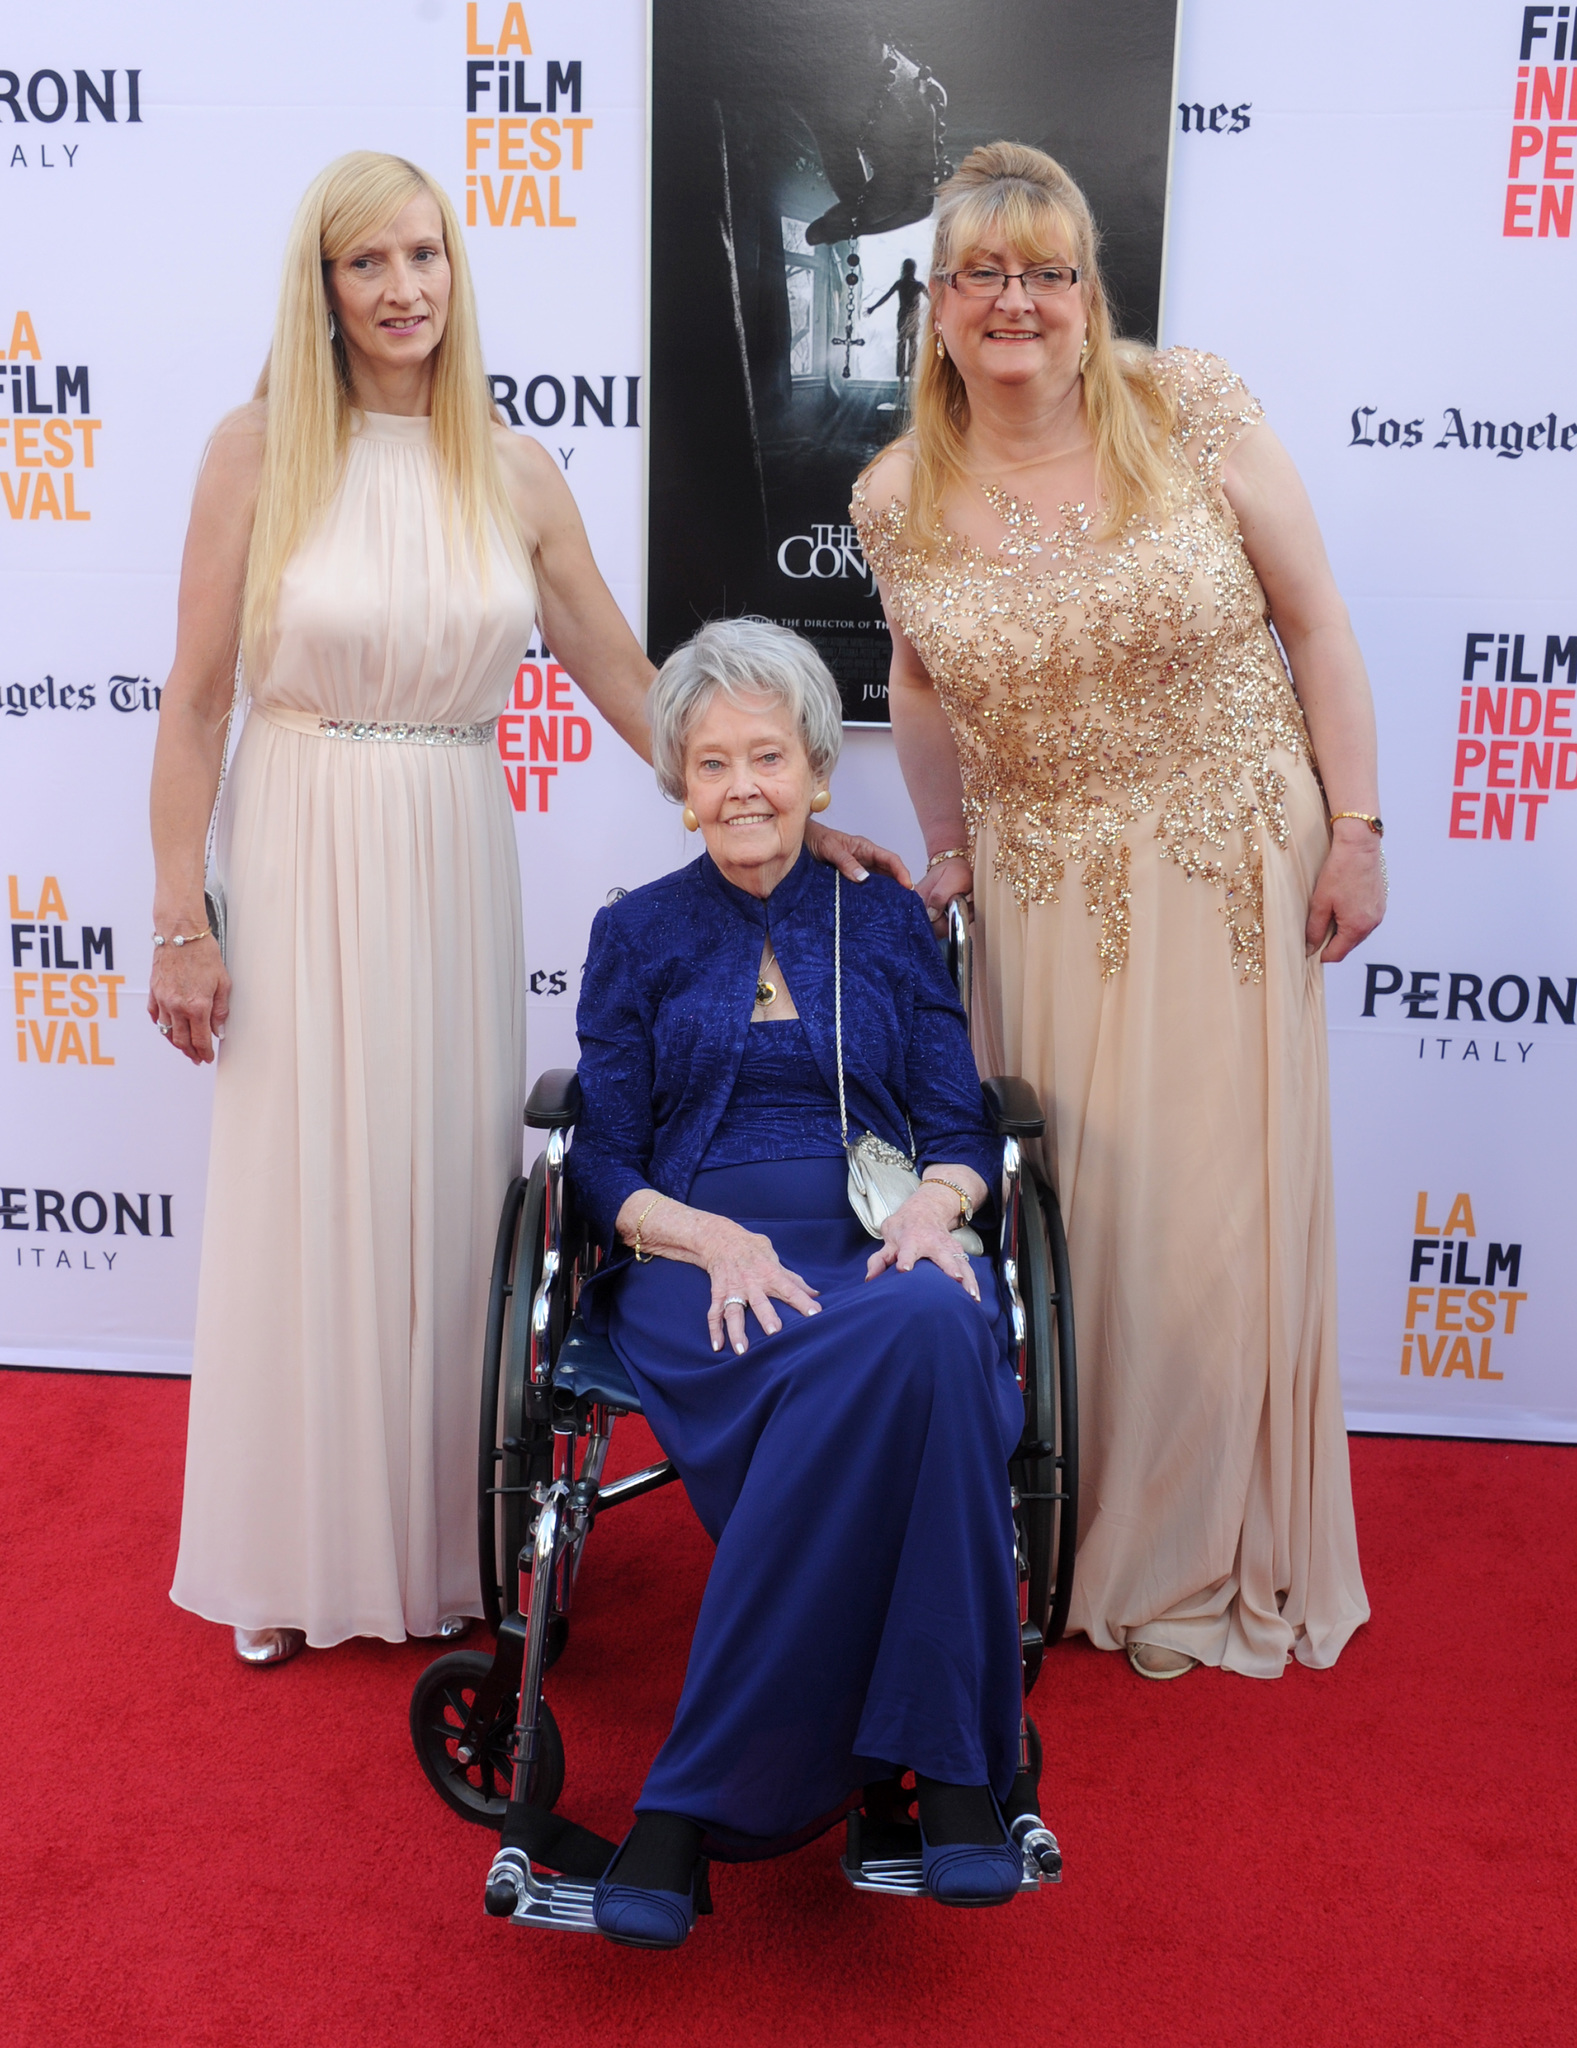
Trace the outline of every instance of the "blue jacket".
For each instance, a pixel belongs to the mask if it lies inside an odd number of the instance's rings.
[[[577,1201],[610,1246],[617,1213],[632,1192],[644,1185],[684,1202],[729,1101],[746,1043],[764,938],[769,931],[819,1069],[835,1103],[837,1091],[834,996],[834,871],[804,852],[769,897],[761,900],[728,883],[708,856],[628,895],[595,917],[577,1014],[584,1107],[567,1163]],[[995,1189],[1002,1150],[988,1117],[961,1009],[919,898],[877,874],[863,884],[842,883],[843,1050],[850,1139],[867,1129],[908,1153],[907,1112],[920,1164],[954,1162],[970,1165]]]

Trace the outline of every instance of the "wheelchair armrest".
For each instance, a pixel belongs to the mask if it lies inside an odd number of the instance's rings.
[[[1017,1076],[987,1078],[982,1084],[998,1134],[1019,1137],[1039,1137],[1045,1130],[1045,1118],[1035,1091],[1028,1082]]]
[[[576,1069],[549,1069],[539,1075],[529,1094],[524,1119],[528,1128],[549,1130],[573,1125],[580,1118],[582,1103],[581,1087]]]

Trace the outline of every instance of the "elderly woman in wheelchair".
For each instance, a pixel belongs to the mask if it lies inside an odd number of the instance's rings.
[[[807,643],[763,621],[715,622],[667,661],[650,694],[658,781],[706,844],[699,860],[598,913],[578,1013],[581,1103],[567,1169],[571,1198],[609,1254],[580,1291],[579,1322],[610,1344],[716,1548],[674,1724],[643,1785],[632,1827],[597,1881],[588,1917],[612,1941],[676,1947],[708,1904],[707,1853],[745,1861],[807,1841],[859,1800],[885,1783],[892,1824],[917,1800],[920,1860],[912,1885],[845,1865],[868,1889],[921,1889],[948,1906],[1003,1904],[1061,1860],[1036,1815],[1023,1718],[1023,1635],[1009,1459],[1026,1456],[1022,1305],[980,1250],[1004,1177],[1003,1129],[1040,1127],[989,1115],[958,1000],[918,897],[879,875],[850,886],[803,846],[841,746],[840,708],[832,679]],[[531,1866],[510,1832],[521,1818],[529,1708],[523,1691],[514,1788],[488,1907],[537,1924],[567,1924],[528,1908]],[[540,1697],[540,1622],[526,1682]]]
[[[1024,1870],[999,1808],[1018,1767],[1021,1694],[1017,1600],[1007,1464],[1024,1422],[995,1278],[954,1231],[987,1203],[1000,1158],[957,1003],[920,902],[881,877],[850,889],[804,851],[804,827],[825,796],[842,735],[837,693],[814,651],[784,629],[746,621],[714,624],[668,661],[651,694],[658,778],[707,845],[700,860],[598,915],[579,1010],[583,1109],[568,1170],[578,1200],[630,1254],[603,1278],[608,1332],[717,1549],[674,1726],[648,1775],[632,1830],[598,1888],[596,1923],[613,1940],[670,1946],[690,1931],[703,1835],[785,1840],[839,1809],[881,1761],[916,1771],[927,1889],[945,1904],[994,1905],[1017,1893]],[[871,1134],[921,1171],[872,1242],[849,1203],[845,1129]]]

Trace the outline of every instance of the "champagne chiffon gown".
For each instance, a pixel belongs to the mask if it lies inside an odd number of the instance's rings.
[[[488,1270],[501,1199],[520,1158],[526,1006],[514,816],[491,732],[532,629],[536,597],[495,537],[487,573],[451,531],[425,419],[359,414],[339,492],[282,579],[274,655],[258,680],[224,793],[219,852],[228,893],[232,1011],[217,1065],[180,1546],[172,1599],[216,1623],[303,1629],[310,1644],[434,1634],[443,1616],[480,1612],[475,1541],[475,1441]],[[325,735],[318,718],[361,722],[363,737]]]
[[[1332,1189],[1322,968],[1304,955],[1305,912],[1330,834],[1302,715],[1267,623],[1267,606],[1219,483],[1222,460],[1261,410],[1221,360],[1176,348],[1156,359],[1177,400],[1175,500],[1100,541],[1082,505],[1044,529],[1030,505],[987,486],[1003,535],[995,554],[957,537],[930,559],[904,546],[901,504],[877,511],[857,492],[853,512],[893,614],[935,682],[957,743],[973,847],[977,925],[976,1049],[985,1070],[1023,1074],[1039,1088],[1049,1116],[1041,1165],[1057,1187],[1068,1233],[1078,1342],[1082,1462],[1080,1537],[1070,1624],[1105,1650],[1145,1641],[1256,1677],[1279,1675],[1288,1657],[1327,1667],[1369,1613],[1359,1568],[1337,1360]]]

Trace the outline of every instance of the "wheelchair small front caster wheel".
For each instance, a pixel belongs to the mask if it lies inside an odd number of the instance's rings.
[[[411,1698],[410,1723],[413,1743],[425,1775],[447,1805],[467,1820],[496,1829],[502,1824],[513,1781],[513,1736],[519,1698],[511,1688],[486,1723],[474,1732],[473,1744],[463,1744],[464,1731],[476,1694],[492,1668],[492,1658],[483,1652],[459,1651],[437,1659],[421,1674]],[[565,1769],[563,1743],[546,1701],[541,1706],[539,1754],[528,1794],[530,1804],[551,1810],[562,1791]]]
[[[484,1895],[484,1909],[490,1917],[508,1918],[512,1916],[525,1889],[523,1851],[503,1848],[496,1858],[489,1872]]]

